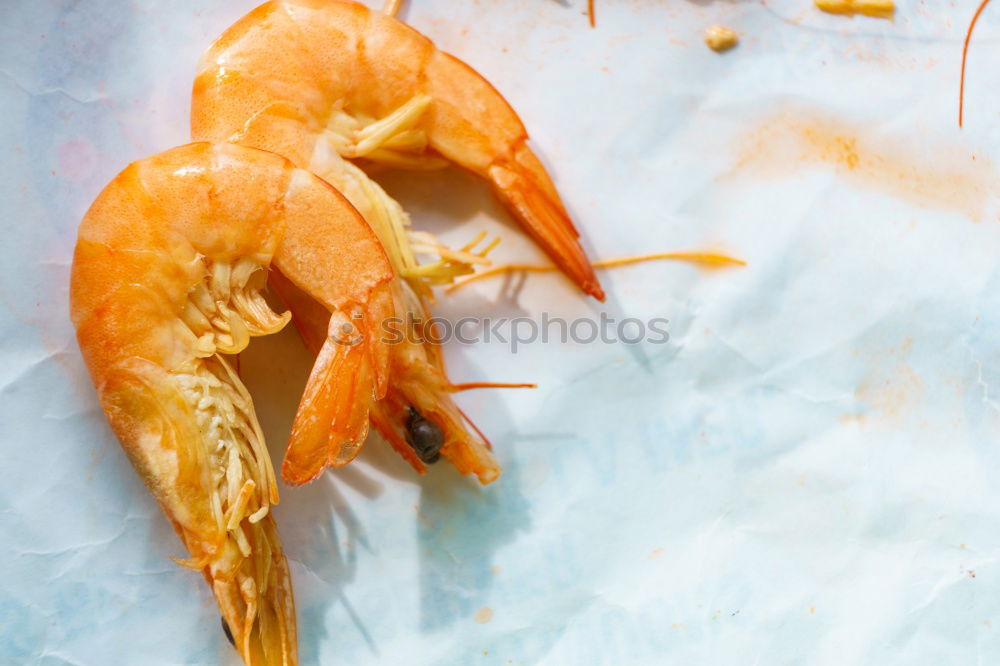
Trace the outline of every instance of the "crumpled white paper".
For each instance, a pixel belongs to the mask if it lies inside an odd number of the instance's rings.
[[[715,272],[667,262],[604,272],[608,304],[588,303],[554,274],[485,282],[441,300],[442,315],[668,317],[672,341],[667,345],[533,344],[512,355],[504,343],[447,346],[455,380],[538,381],[538,390],[469,392],[459,401],[495,443],[506,475],[484,491],[442,464],[420,479],[385,447],[372,442],[358,462],[303,489],[283,489],[277,517],[294,573],[302,664],[994,664],[1000,657],[1000,491],[1000,295],[998,201],[997,7],[984,12],[970,53],[965,131],[955,125],[960,45],[973,3],[900,0],[895,21],[827,16],[803,0],[749,2],[597,0],[597,30],[587,27],[583,0],[411,0],[401,16],[488,77],[520,112],[596,258],[663,250],[712,249],[745,258],[748,268]],[[12,664],[236,664],[204,581],[166,559],[183,549],[109,433],[81,362],[67,314],[68,271],[78,221],[99,189],[129,162],[186,141],[189,87],[200,51],[254,2],[35,1],[8,2],[0,28],[0,194],[5,229],[0,266],[0,383],[4,481],[0,488],[0,662]],[[497,260],[541,259],[477,181],[461,173],[380,175],[421,226],[459,243],[484,228],[503,237]],[[310,362],[290,331],[253,342],[242,363],[277,458]],[[720,57],[702,44],[702,30],[717,21],[738,31],[741,45]]]

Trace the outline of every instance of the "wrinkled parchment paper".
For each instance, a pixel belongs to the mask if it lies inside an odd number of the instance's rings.
[[[608,304],[587,303],[556,275],[487,281],[441,300],[442,315],[669,318],[669,345],[532,344],[512,355],[504,343],[447,346],[455,380],[536,381],[538,390],[465,393],[459,401],[494,442],[506,474],[485,491],[442,464],[420,479],[384,446],[372,441],[358,462],[303,489],[284,489],[276,512],[295,580],[302,664],[986,664],[1000,661],[1000,295],[998,203],[1000,6],[985,11],[970,53],[965,130],[955,126],[960,48],[972,3],[900,0],[895,21],[827,16],[805,1],[597,0],[597,30],[587,27],[583,0],[410,0],[401,16],[487,76],[521,113],[596,258],[696,248],[727,252],[749,261],[746,269],[713,272],[669,262],[604,272]],[[202,578],[167,560],[184,551],[107,428],[76,347],[67,313],[68,270],[78,221],[100,188],[129,162],[186,141],[189,87],[200,51],[255,2],[7,1],[0,24],[0,201],[3,209],[0,273],[0,411],[3,481],[0,492],[0,664],[237,664]],[[378,176],[421,225],[458,244],[483,229],[503,237],[497,260],[541,260],[480,183],[458,171]],[[242,363],[277,460],[310,362],[290,330],[252,344]],[[703,28],[718,21],[741,34],[739,47],[720,57],[702,44]]]

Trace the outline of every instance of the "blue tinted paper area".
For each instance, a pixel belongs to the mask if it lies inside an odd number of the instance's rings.
[[[518,109],[595,258],[671,250],[711,250],[744,258],[747,268],[709,271],[676,262],[602,271],[608,304],[588,303],[556,274],[490,280],[441,298],[434,313],[449,317],[668,318],[668,344],[537,343],[446,346],[455,381],[534,381],[537,390],[469,392],[459,402],[493,442],[506,474],[485,490],[441,464],[419,478],[383,444],[373,440],[356,463],[301,489],[283,488],[276,514],[294,577],[302,664],[938,664],[995,663],[1000,657],[1000,346],[998,49],[1000,6],[984,11],[970,54],[964,131],[956,123],[960,46],[973,5],[900,0],[894,21],[826,16],[805,0],[761,2],[597,1],[597,29],[587,25],[584,2],[410,0],[401,17],[484,74]],[[103,664],[237,664],[202,578],[170,562],[183,548],[125,459],[105,422],[76,346],[66,304],[76,225],[101,187],[129,162],[187,141],[189,91],[199,53],[253,2],[9,1],[0,24],[0,194],[4,223],[0,277],[0,383],[4,481],[0,486],[0,663],[48,666]],[[493,256],[498,262],[543,260],[478,181],[462,171],[375,174],[421,227],[461,245],[483,229],[504,239]],[[242,366],[277,462],[311,361],[290,330],[252,343]],[[714,22],[736,29],[741,44],[722,56],[704,46],[701,33]]]

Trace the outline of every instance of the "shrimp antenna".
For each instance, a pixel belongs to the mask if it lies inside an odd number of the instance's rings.
[[[505,389],[512,388],[537,388],[537,384],[531,383],[508,383],[486,382],[469,382],[467,383],[451,384],[450,388],[452,391],[459,392],[476,389],[492,389],[501,388]]]
[[[699,252],[669,252],[595,261],[592,265],[596,269],[603,269],[614,268],[653,261],[683,261],[701,265],[710,268],[718,268],[747,265],[745,261],[719,254]],[[499,275],[505,275],[517,272],[526,272],[539,273],[559,271],[557,267],[552,265],[510,264],[498,266],[476,273],[465,279],[451,284],[445,289],[445,293],[450,293],[467,285],[480,280]]]
[[[463,418],[481,438],[485,444],[487,449],[491,451],[493,450],[493,446],[491,442],[482,432],[465,412],[459,408],[456,408]]]
[[[392,17],[396,17],[402,5],[403,0],[386,0],[382,12]]]
[[[963,125],[964,97],[966,63],[968,50],[972,34],[976,24],[982,12],[990,0],[982,0],[974,14],[969,24],[963,47],[961,64],[959,100],[958,121],[958,125],[961,129]]]

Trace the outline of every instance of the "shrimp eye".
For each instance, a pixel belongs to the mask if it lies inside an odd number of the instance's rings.
[[[235,641],[228,624],[225,619],[220,617],[222,627],[226,637],[231,645],[235,648]]]
[[[438,461],[440,457],[440,450],[444,439],[443,434],[439,426],[421,416],[412,406],[409,410],[409,416],[406,423],[407,435],[407,441],[424,463],[432,464]]]

